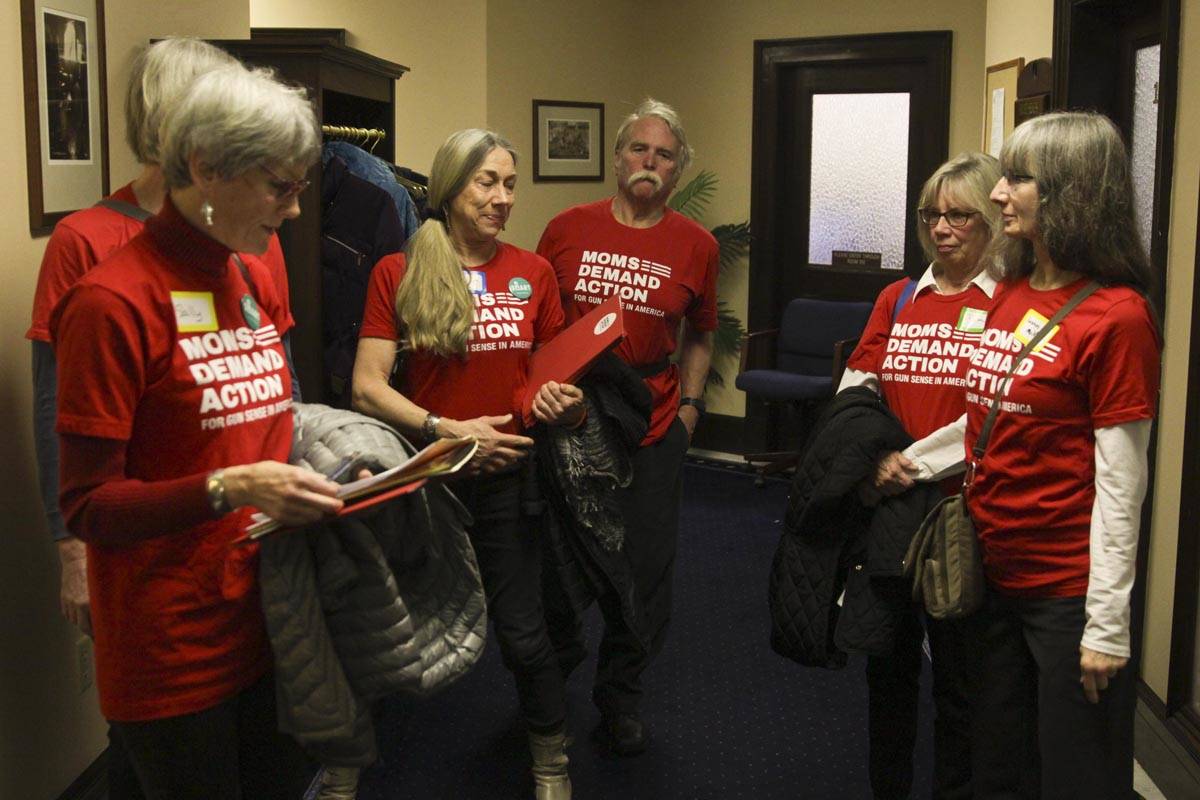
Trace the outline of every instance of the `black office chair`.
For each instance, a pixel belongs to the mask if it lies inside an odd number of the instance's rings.
[[[802,455],[801,446],[822,404],[834,394],[848,359],[856,345],[872,309],[872,303],[832,301],[798,298],[789,302],[784,311],[779,328],[749,333],[745,342],[735,386],[746,393],[748,400],[773,404],[780,403],[796,412],[801,423],[801,432],[795,435],[796,448],[744,455],[746,462],[762,465],[757,469],[761,486],[763,476],[795,466]],[[770,445],[777,446],[778,426],[770,432]]]

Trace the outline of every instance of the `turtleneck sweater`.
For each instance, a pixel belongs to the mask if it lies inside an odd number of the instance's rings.
[[[186,220],[169,200],[139,236],[96,266],[66,294],[51,316],[51,331],[59,365],[58,430],[61,442],[61,501],[71,533],[86,541],[101,708],[108,719],[133,722],[202,711],[238,692],[266,670],[269,658],[255,578],[256,547],[233,547],[253,509],[244,508],[216,517],[205,493],[205,478],[213,469],[268,460],[286,462],[291,440],[291,385],[276,322],[287,317],[266,267],[247,259],[248,282],[223,245]]]
[[[213,517],[206,490],[207,470],[168,480],[146,481],[126,478],[126,440],[67,434],[61,437],[61,504],[69,529],[79,537],[109,544],[121,544],[189,528]],[[180,270],[192,270],[219,284],[229,274],[231,250],[189,224],[168,197],[160,213],[147,221],[143,234],[135,239],[137,246],[150,247]],[[65,300],[54,312],[59,321],[69,314]]]

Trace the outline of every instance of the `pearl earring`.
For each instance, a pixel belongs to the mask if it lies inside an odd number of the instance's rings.
[[[205,200],[202,204],[200,209],[207,226],[212,227],[213,225],[213,207],[209,201]]]

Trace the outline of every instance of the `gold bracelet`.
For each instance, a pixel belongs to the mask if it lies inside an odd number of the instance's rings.
[[[226,489],[222,468],[209,473],[206,479],[206,491],[209,504],[213,512],[218,516],[223,515],[232,510],[229,504],[226,494]]]

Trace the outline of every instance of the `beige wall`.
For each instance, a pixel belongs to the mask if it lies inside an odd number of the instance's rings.
[[[0,117],[0,140],[9,144],[0,153],[0,172],[9,175],[9,191],[0,197],[0,236],[4,257],[0,262],[0,321],[0,406],[6,410],[0,438],[5,444],[6,477],[0,490],[4,556],[0,560],[0,747],[0,797],[34,800],[57,797],[103,749],[105,727],[97,710],[94,690],[80,694],[75,663],[77,632],[59,616],[57,600],[57,562],[40,511],[32,450],[29,345],[24,336],[45,238],[33,239],[28,230],[19,3],[9,1],[0,15],[0,52],[5,53],[0,70],[0,105],[10,111]],[[247,0],[208,0],[203,4],[173,0],[111,0],[106,5],[106,17],[111,173],[114,185],[129,180],[136,168],[125,148],[121,88],[125,83],[133,47],[155,35],[190,34],[220,37],[248,36]]]
[[[516,245],[533,249],[548,221],[564,208],[612,194],[615,190],[612,169],[611,141],[620,122],[645,95],[659,90],[646,69],[648,48],[628,46],[629,21],[645,13],[645,4],[630,0],[585,0],[570,4],[570,13],[563,13],[564,5],[553,0],[490,0],[488,7],[488,124],[511,140],[522,156],[516,206],[504,238]],[[605,103],[606,129],[604,183],[533,183],[532,99],[543,99]]]
[[[1005,62],[1019,57],[1024,58],[1027,63],[1037,58],[1050,57],[1053,49],[1053,0],[987,0],[987,24],[985,50],[985,66]]]
[[[488,44],[486,19],[488,6],[487,0],[355,0],[346,3],[333,0],[249,0],[250,24],[254,27],[326,27],[347,29],[349,46],[411,68],[396,84],[396,163],[427,173],[435,151],[449,133],[462,128],[487,125],[488,115],[486,83]]]

